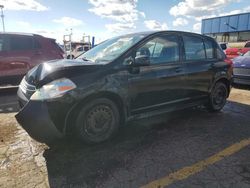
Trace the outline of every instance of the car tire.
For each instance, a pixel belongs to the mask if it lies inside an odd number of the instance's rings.
[[[209,96],[209,99],[207,105],[206,104],[207,109],[211,112],[217,112],[221,110],[224,106],[226,103],[227,98],[229,93],[228,88],[225,83],[221,82],[217,82],[214,86]]]
[[[94,100],[93,100],[84,105],[84,106],[80,111],[76,120],[76,133],[80,139],[86,143],[92,144],[97,143],[103,142],[109,139],[117,132],[119,125],[120,119],[120,115],[117,107],[114,102],[108,99],[104,98],[99,98]]]

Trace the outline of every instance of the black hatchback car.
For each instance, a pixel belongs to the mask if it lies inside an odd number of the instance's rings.
[[[41,142],[48,142],[72,132],[86,142],[91,143],[96,143],[104,141],[113,136],[120,126],[131,120],[153,116],[168,112],[203,104],[211,111],[220,111],[225,104],[231,88],[232,62],[228,60],[220,47],[212,38],[194,33],[171,31],[162,31],[160,32],[149,32],[130,34],[113,38],[102,43],[73,60],[61,60],[46,62],[30,70],[23,79],[19,87],[18,94],[21,111],[16,115],[16,119],[33,138]]]

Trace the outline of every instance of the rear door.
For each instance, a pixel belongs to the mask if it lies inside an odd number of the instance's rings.
[[[193,101],[198,100],[208,95],[209,88],[213,80],[214,74],[213,67],[216,61],[215,55],[214,44],[212,40],[207,39],[203,39],[202,37],[190,35],[184,35],[183,40],[185,55],[184,62],[185,66],[185,70],[187,74],[187,80],[185,86],[188,97]]]
[[[185,85],[185,74],[184,70],[183,65],[180,58],[180,40],[178,36],[173,34],[169,35],[163,35],[153,38],[146,42],[136,50],[136,56],[142,55],[146,55],[150,56],[150,66],[145,66],[139,67],[137,72],[130,72],[128,77],[129,83],[129,92],[131,100],[130,105],[132,110],[132,114],[135,114],[155,110],[160,110],[185,100],[185,92],[183,89]]]

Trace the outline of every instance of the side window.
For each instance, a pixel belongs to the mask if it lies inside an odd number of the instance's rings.
[[[185,51],[186,60],[198,60],[205,59],[205,53],[203,41],[202,39],[197,37],[191,36],[183,36],[184,45]]]
[[[155,48],[155,41],[153,40],[146,43],[146,44],[139,48],[136,52],[136,56],[145,55],[149,56],[150,58],[151,56],[152,55]]]
[[[165,36],[157,37],[149,41],[136,51],[136,56],[142,55],[146,55],[150,57],[150,60],[151,64],[166,63],[170,62],[174,62],[179,61],[179,45],[178,38],[177,36],[173,36],[167,35]]]
[[[220,60],[224,59],[225,57],[225,55],[223,51],[218,47],[217,46],[216,51],[217,57],[216,58]]]
[[[206,58],[209,59],[213,59],[214,57],[214,53],[213,42],[210,40],[204,40],[205,47],[206,53]]]
[[[34,48],[37,49],[41,49],[42,47],[40,43],[37,39],[34,39]]]
[[[33,42],[32,37],[28,36],[10,36],[9,40],[10,46],[10,50],[28,50],[33,49]]]
[[[154,50],[152,56],[153,57],[155,57],[156,58],[161,56],[161,53],[164,47],[164,44],[159,42],[156,42],[155,47],[154,45]]]

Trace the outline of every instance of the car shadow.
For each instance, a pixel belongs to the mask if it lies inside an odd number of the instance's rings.
[[[106,179],[114,169],[121,168],[126,169],[127,166],[133,158],[135,154],[148,148],[155,142],[157,141],[158,132],[164,129],[170,129],[176,128],[175,122],[179,117],[183,118],[195,113],[198,116],[203,113],[208,113],[202,108],[196,108],[186,111],[181,111],[176,115],[169,113],[165,116],[161,116],[132,122],[127,126],[122,127],[116,137],[107,142],[96,145],[87,145],[75,140],[63,140],[45,151],[44,154],[47,164],[48,176],[50,187],[96,187],[96,180],[101,181]]]
[[[107,142],[96,145],[87,145],[75,140],[63,140],[47,150],[45,150],[44,155],[47,165],[48,178],[50,187],[102,187],[99,183],[108,179],[116,169],[123,169],[129,171],[132,162],[136,156],[146,151],[151,153],[151,148],[161,142],[159,135],[162,132],[168,132],[169,142],[176,142],[172,140],[175,136],[175,134],[184,135],[189,131],[193,134],[197,134],[197,129],[200,130],[202,136],[204,129],[211,129],[211,127],[203,127],[206,125],[198,125],[201,127],[193,127],[192,123],[192,119],[206,118],[210,122],[212,117],[216,124],[217,118],[226,118],[231,115],[230,110],[237,113],[243,112],[250,113],[250,106],[234,102],[228,102],[223,111],[215,114],[207,112],[203,107],[199,107],[176,112],[157,117],[133,122],[121,129],[116,137]]]

